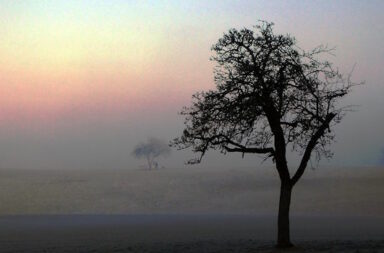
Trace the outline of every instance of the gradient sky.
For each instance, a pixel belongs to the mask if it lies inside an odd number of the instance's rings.
[[[327,44],[336,47],[335,56],[330,58],[341,71],[347,73],[356,65],[353,74],[354,81],[365,81],[366,85],[355,89],[344,103],[361,105],[354,112],[349,114],[336,129],[337,141],[333,146],[335,157],[324,165],[347,166],[375,165],[382,160],[381,154],[384,147],[384,47],[384,1],[175,1],[63,1],[0,1],[0,168],[135,168],[143,163],[130,156],[133,145],[152,136],[169,140],[179,135],[182,129],[183,120],[177,113],[183,105],[188,105],[192,93],[214,87],[210,47],[230,28],[252,27],[259,19],[275,22],[275,32],[294,34],[302,48],[309,49],[321,44]],[[201,166],[260,166],[261,159],[249,156],[242,160],[240,154],[223,157],[212,152]],[[162,163],[168,166],[180,167],[192,153],[174,151],[171,157]]]

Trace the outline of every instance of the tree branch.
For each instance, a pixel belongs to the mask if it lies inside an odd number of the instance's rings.
[[[250,153],[254,153],[263,154],[270,153],[272,156],[274,153],[274,149],[272,148],[238,148],[230,148],[226,146],[224,146],[224,149],[228,152],[233,152]]]
[[[326,117],[323,123],[318,129],[316,132],[311,138],[306,148],[300,164],[296,172],[292,178],[291,181],[292,185],[295,185],[299,179],[300,179],[304,172],[307,166],[307,164],[310,158],[312,150],[314,149],[319,139],[323,136],[325,131],[329,126],[330,122],[334,119],[337,114],[333,113],[329,113]]]

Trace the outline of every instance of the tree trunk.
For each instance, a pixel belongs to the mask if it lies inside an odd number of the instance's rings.
[[[293,245],[290,240],[290,234],[289,217],[289,213],[291,198],[292,186],[290,182],[282,182],[281,184],[280,197],[279,205],[278,222],[278,230],[277,247],[282,248],[288,248],[293,246]]]

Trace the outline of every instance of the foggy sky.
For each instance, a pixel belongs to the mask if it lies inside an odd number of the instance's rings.
[[[355,82],[365,81],[366,85],[355,88],[343,104],[359,105],[354,112],[349,113],[336,129],[336,142],[331,146],[336,156],[330,161],[321,163],[325,166],[355,166],[380,164],[384,144],[384,72],[384,28],[384,1],[153,1],[143,2],[135,1],[0,1],[0,33],[2,37],[0,44],[0,168],[137,168],[143,162],[133,158],[130,154],[134,146],[152,136],[168,141],[180,135],[183,128],[183,118],[177,114],[184,105],[189,105],[191,96],[194,92],[214,88],[210,48],[229,28],[252,27],[259,19],[275,22],[275,33],[289,33],[297,38],[300,47],[310,49],[320,44],[326,44],[336,48],[335,55],[329,58],[343,73],[349,73],[355,67],[352,77]],[[211,151],[200,166],[260,166],[262,159],[256,156],[247,156],[242,160],[240,154],[222,155]],[[175,152],[161,163],[169,167],[184,167],[183,163],[194,155],[189,151]],[[290,163],[298,163],[292,157]]]

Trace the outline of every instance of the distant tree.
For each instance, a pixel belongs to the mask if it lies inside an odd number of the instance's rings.
[[[148,165],[148,169],[158,168],[158,163],[155,159],[161,156],[165,156],[169,155],[171,150],[168,144],[165,142],[156,138],[149,138],[149,140],[145,143],[141,143],[135,146],[134,151],[133,149],[132,155],[137,158],[145,158],[147,161]]]
[[[301,50],[296,44],[295,38],[289,35],[278,35],[273,33],[273,23],[261,21],[254,29],[229,30],[212,48],[215,53],[211,60],[217,63],[214,73],[216,89],[197,93],[192,98],[192,106],[183,108],[181,113],[185,118],[185,129],[181,137],[174,139],[172,145],[180,149],[191,148],[195,152],[200,153],[199,157],[189,161],[189,163],[199,163],[206,152],[210,149],[216,149],[224,153],[231,152],[263,154],[274,162],[281,182],[278,221],[277,247],[291,247],[289,223],[289,213],[292,188],[302,176],[313,152],[319,160],[321,156],[331,157],[332,153],[327,148],[333,139],[332,127],[341,120],[348,107],[338,108],[339,99],[345,96],[353,85],[350,81],[349,76],[345,77],[332,67],[331,63],[320,58],[331,51],[328,47],[321,46],[309,51]],[[291,177],[286,158],[287,148],[301,155],[301,160]]]

